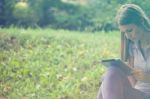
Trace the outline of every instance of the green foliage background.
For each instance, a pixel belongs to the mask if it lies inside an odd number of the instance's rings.
[[[137,4],[143,8],[148,15],[149,17],[150,15],[150,1],[148,0],[97,0],[10,0],[1,0],[0,3],[0,10],[1,8],[0,15],[0,25],[5,27],[6,26],[14,25],[20,27],[46,27],[57,28],[73,30],[88,31],[92,31],[97,30],[102,31],[101,27],[106,24],[109,23],[114,24],[114,18],[117,10],[120,6],[121,5],[127,3],[132,3]],[[71,1],[75,1],[72,4]],[[27,5],[26,8],[24,5]],[[85,2],[83,5],[83,1]],[[62,2],[65,1],[67,2]]]

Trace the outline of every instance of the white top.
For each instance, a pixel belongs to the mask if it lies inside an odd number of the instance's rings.
[[[143,69],[144,71],[150,75],[150,47],[144,52],[145,51],[141,50],[140,43],[141,42],[136,43],[133,45],[132,46],[130,50],[129,49],[130,55],[133,55],[134,59],[134,67]],[[150,83],[146,83],[139,81],[138,80],[135,86],[135,88],[140,90],[146,93],[150,93]]]

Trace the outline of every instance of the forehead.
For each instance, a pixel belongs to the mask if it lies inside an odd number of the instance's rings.
[[[135,28],[138,27],[134,24],[129,24],[127,25],[119,25],[119,29],[122,31],[126,31],[126,30]]]

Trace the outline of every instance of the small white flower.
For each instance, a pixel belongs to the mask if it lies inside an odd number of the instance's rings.
[[[77,70],[76,66],[75,68],[74,66],[73,71],[76,72]]]

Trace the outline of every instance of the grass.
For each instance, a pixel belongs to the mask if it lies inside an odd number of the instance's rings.
[[[120,34],[117,32],[104,33],[102,32],[93,33],[77,32],[63,30],[41,29],[29,29],[7,28],[0,28],[0,73],[1,71],[0,80],[0,97],[7,99],[95,99],[100,85],[100,79],[106,68],[99,64],[100,59],[108,58],[112,58],[119,57],[119,48]]]

